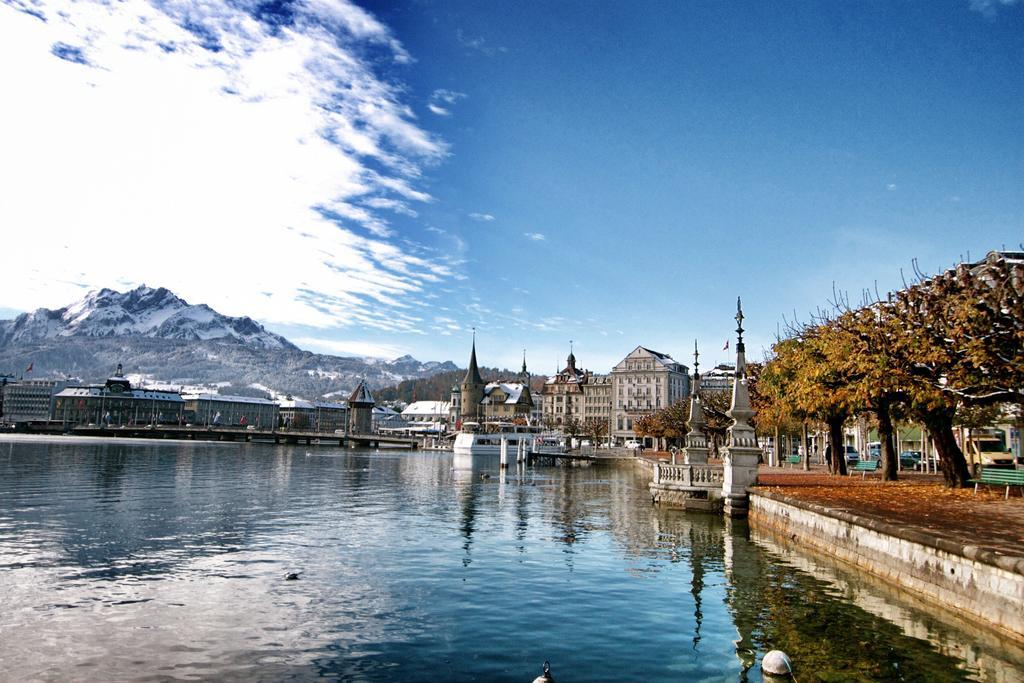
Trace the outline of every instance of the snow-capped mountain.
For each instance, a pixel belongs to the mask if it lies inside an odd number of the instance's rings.
[[[105,288],[88,294],[78,302],[58,310],[40,309],[20,316],[12,321],[0,321],[0,345],[38,341],[60,337],[113,337],[130,336],[190,340],[234,339],[252,347],[270,349],[297,349],[282,336],[269,332],[249,317],[234,318],[222,315],[204,304],[191,305],[165,288],[154,289],[144,285],[124,293]]]
[[[408,355],[394,360],[337,357],[301,350],[282,336],[270,332],[249,317],[227,317],[204,305],[191,305],[164,288],[141,287],[125,293],[102,289],[73,304],[57,310],[40,309],[0,323],[0,373],[19,373],[31,365],[34,377],[75,376],[89,382],[107,378],[119,363],[125,371],[164,384],[229,384],[232,391],[269,390],[308,398],[347,394],[363,379],[373,389],[457,369],[453,362],[420,362]]]

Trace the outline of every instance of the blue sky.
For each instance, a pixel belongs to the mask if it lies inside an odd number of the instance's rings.
[[[603,372],[640,343],[689,363],[694,336],[700,339],[706,364],[727,359],[737,294],[743,297],[752,356],[769,346],[783,318],[802,317],[841,290],[897,288],[914,258],[927,273],[1024,240],[1024,3],[1004,0],[849,3],[380,2],[356,5],[328,0],[270,4],[241,0],[228,4],[131,0],[114,5],[0,0],[0,49],[6,68],[0,78],[9,105],[0,114],[2,221],[16,265],[0,273],[0,307],[9,311],[65,305],[95,287],[161,286],[232,315],[252,315],[311,351],[465,361],[471,328],[477,327],[481,363],[516,367],[524,347],[532,370],[550,373],[573,345],[581,365]]]

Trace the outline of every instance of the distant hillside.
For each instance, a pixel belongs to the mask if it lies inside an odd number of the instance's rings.
[[[393,360],[334,356],[301,350],[282,336],[270,332],[250,318],[225,317],[205,305],[191,305],[164,288],[155,289],[143,286],[126,293],[105,289],[91,293],[78,302],[57,310],[41,309],[0,323],[0,373],[22,374],[31,365],[33,378],[73,376],[88,382],[104,380],[121,363],[126,374],[139,374],[165,384],[231,384],[231,390],[269,392],[312,398],[324,397],[345,398],[363,378],[373,390],[405,380],[428,377],[439,372],[458,372],[453,362],[421,362],[407,355]]]
[[[379,401],[400,401],[408,403],[414,400],[436,400],[449,401],[452,385],[461,384],[466,374],[466,370],[460,369],[440,373],[424,378],[404,380],[396,385],[378,389],[374,396]],[[481,377],[487,382],[515,378],[518,373],[508,370],[480,367]],[[531,381],[531,393],[537,396],[546,381],[547,376],[532,376]]]

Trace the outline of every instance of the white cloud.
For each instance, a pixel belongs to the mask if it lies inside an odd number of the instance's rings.
[[[427,105],[429,110],[435,114],[442,116],[451,116],[451,106],[467,96],[463,93],[445,89],[438,89],[433,92]]]
[[[891,191],[895,191],[897,189],[897,185],[893,183],[889,183],[888,185],[887,183],[886,189],[891,192]]]
[[[474,212],[469,214],[469,217],[474,220],[482,222],[490,222],[495,220],[495,217],[493,215],[485,213],[478,213]]]
[[[535,241],[543,241],[547,238],[544,234],[533,232],[528,232],[523,234],[529,239]]]
[[[393,359],[408,354],[407,350],[401,346],[352,340],[336,340],[306,337],[290,340],[302,348],[318,353],[334,355],[368,357],[388,359]]]
[[[969,4],[971,9],[979,12],[989,18],[993,18],[996,14],[999,7],[1007,7],[1019,4],[1021,0],[969,0]]]
[[[416,216],[411,204],[433,201],[415,185],[424,167],[441,162],[449,153],[445,143],[420,127],[397,86],[375,75],[374,57],[404,64],[411,59],[387,28],[363,10],[343,0],[306,0],[278,19],[256,18],[255,3],[218,4],[197,0],[57,3],[41,0],[30,5],[0,5],[0,90],[3,94],[0,223],[5,226],[4,253],[20,255],[0,268],[0,305],[21,309],[63,306],[80,295],[81,287],[160,285],[231,315],[247,314],[265,321],[327,328],[359,325],[378,329],[416,331],[422,322],[406,302],[429,286],[457,276],[448,262],[418,257],[379,211]]]
[[[499,53],[505,53],[509,50],[503,46],[495,46],[489,45],[483,37],[471,37],[466,35],[461,29],[457,29],[456,36],[458,42],[464,46],[487,56],[492,57]]]

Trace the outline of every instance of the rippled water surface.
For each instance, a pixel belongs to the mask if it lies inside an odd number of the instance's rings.
[[[451,455],[244,444],[9,439],[0,442],[0,680],[188,680],[531,681],[549,659],[557,681],[760,680],[757,660],[769,649],[782,648],[794,658],[799,680],[1020,680],[1021,652],[981,633],[958,630],[901,601],[900,596],[751,534],[745,524],[651,507],[642,475],[628,466],[538,467],[510,476],[452,469]]]

